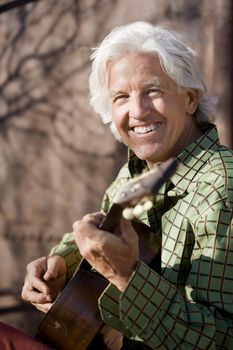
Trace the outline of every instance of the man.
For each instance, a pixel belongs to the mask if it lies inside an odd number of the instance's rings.
[[[110,121],[113,134],[129,148],[129,160],[105,194],[103,203],[102,212],[106,213],[126,182],[135,175],[159,165],[174,156],[181,163],[177,170],[155,196],[153,208],[140,214],[139,219],[161,235],[161,272],[140,260],[137,234],[129,221],[122,219],[115,236],[98,228],[105,214],[101,213],[89,214],[73,224],[74,234],[66,234],[60,244],[52,250],[50,257],[43,257],[29,264],[22,295],[24,299],[30,301],[39,309],[45,312],[50,308],[54,297],[71,276],[80,259],[80,254],[101,274],[110,282],[99,300],[99,308],[103,321],[114,330],[109,338],[107,331],[105,337],[108,348],[116,350],[122,347],[121,334],[125,335],[123,349],[135,348],[170,349],[231,349],[233,345],[233,302],[232,298],[233,276],[232,252],[233,248],[232,212],[233,196],[233,171],[232,152],[219,144],[216,128],[212,125],[215,100],[208,96],[195,58],[196,54],[179,35],[166,28],[153,26],[144,22],[136,22],[113,30],[92,54],[93,63],[90,79],[91,104],[106,124]]]

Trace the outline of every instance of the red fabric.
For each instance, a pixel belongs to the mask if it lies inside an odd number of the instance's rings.
[[[32,337],[8,325],[4,324],[0,322],[0,349],[3,350],[51,350],[51,348],[40,342],[36,340]]]

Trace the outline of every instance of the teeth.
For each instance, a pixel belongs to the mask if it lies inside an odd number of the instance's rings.
[[[158,124],[152,124],[148,126],[144,127],[136,127],[133,129],[135,133],[140,134],[145,134],[154,130],[158,129],[160,125],[160,123],[156,123]]]

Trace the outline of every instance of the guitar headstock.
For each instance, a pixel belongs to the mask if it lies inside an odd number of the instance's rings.
[[[177,168],[179,163],[178,160],[172,158],[165,162],[129,181],[123,189],[120,194],[115,203],[119,205],[123,208],[123,215],[128,219],[132,219],[132,207],[133,209],[133,217],[139,215],[144,210],[149,210],[153,204],[151,203],[151,199],[155,196],[159,189],[171,176]]]

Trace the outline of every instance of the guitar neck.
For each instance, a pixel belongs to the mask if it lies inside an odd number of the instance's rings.
[[[99,228],[106,231],[113,232],[116,227],[119,223],[122,216],[122,213],[123,209],[119,204],[115,203],[114,202],[109,211],[104,218],[102,223],[100,224]]]
[[[121,192],[117,202],[112,205],[109,211],[106,215],[102,223],[100,224],[99,228],[106,231],[113,232],[115,228],[119,223],[122,216],[123,211],[127,206],[131,207],[132,205],[137,204],[140,199],[147,196],[155,195],[163,184],[167,181],[174,172],[178,166],[178,160],[174,159],[170,159],[155,170],[149,171],[147,173],[143,174],[134,180],[128,182],[128,184]]]

